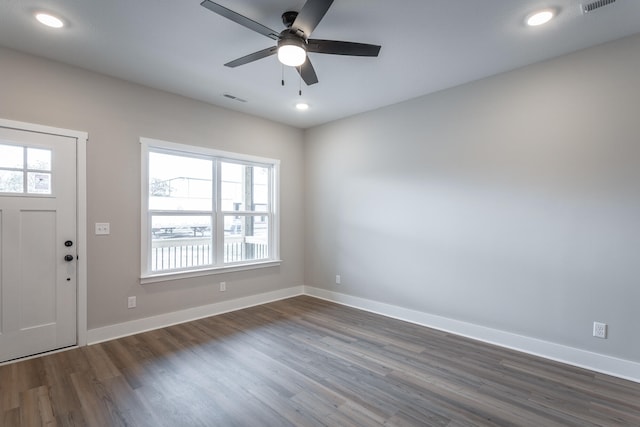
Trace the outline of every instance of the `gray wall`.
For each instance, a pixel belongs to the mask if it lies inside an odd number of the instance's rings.
[[[640,35],[626,39],[303,132],[299,130],[6,49],[0,49],[0,117],[88,132],[88,312],[90,329],[215,302],[305,284],[640,362],[639,315],[640,239],[640,84]],[[281,159],[282,259],[281,267],[139,286],[140,136],[156,138]],[[591,338],[593,320],[609,323],[609,340]],[[111,222],[111,236],[93,236],[94,222]],[[138,309],[126,310],[126,296],[138,295]],[[224,295],[216,290],[218,281],[227,280],[228,290]],[[343,285],[334,285],[335,274],[342,274]]]
[[[68,66],[5,49],[0,48],[0,117],[10,119],[88,132],[87,157],[88,181],[88,325],[89,329],[240,297],[296,286],[303,285],[303,132],[293,128]],[[281,236],[281,256],[284,261],[280,267],[154,284],[140,285],[140,136],[209,147],[281,160],[281,223],[286,226]],[[92,231],[94,222],[111,222],[111,236],[95,236]],[[129,295],[136,295],[138,308],[127,310],[126,300]],[[218,281],[227,281],[227,293],[218,292]]]
[[[382,302],[633,361],[640,361],[640,309],[640,35],[636,36],[309,130],[306,134],[305,166],[307,198],[305,276],[306,285]],[[593,320],[609,323],[609,340],[599,340],[591,336]],[[335,285],[335,274],[342,275],[342,285]]]

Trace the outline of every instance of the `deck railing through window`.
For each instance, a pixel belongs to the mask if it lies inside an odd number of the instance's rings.
[[[213,258],[213,249],[210,238],[186,238],[182,239],[160,239],[152,241],[151,270],[156,272],[161,271],[211,266]],[[225,264],[242,261],[265,259],[269,258],[268,245],[263,239],[257,239],[250,237],[227,237],[223,246]]]

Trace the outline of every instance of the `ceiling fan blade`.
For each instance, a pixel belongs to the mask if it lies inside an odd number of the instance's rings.
[[[233,68],[264,58],[272,55],[277,53],[277,47],[273,46],[253,53],[224,64],[225,66]]]
[[[204,7],[228,19],[254,31],[265,36],[277,41],[279,33],[242,15],[209,0],[205,0],[200,4]]]
[[[292,29],[299,29],[303,31],[306,38],[308,38],[331,6],[334,0],[308,0],[305,4],[292,25]]]
[[[309,38],[306,51],[318,53],[339,55],[358,56],[377,57],[382,46],[376,45],[341,41],[310,39]]]
[[[314,68],[311,63],[309,58],[307,57],[305,61],[301,66],[296,68],[298,72],[307,85],[312,85],[318,83],[318,79]]]

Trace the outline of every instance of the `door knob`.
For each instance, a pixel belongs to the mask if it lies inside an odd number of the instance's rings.
[[[68,241],[65,241],[64,245],[67,247],[71,247],[73,244],[74,243],[70,240],[66,240]]]
[[[66,256],[65,254],[64,260],[68,262],[69,262],[73,261],[74,257],[72,256],[74,255],[68,254]]]

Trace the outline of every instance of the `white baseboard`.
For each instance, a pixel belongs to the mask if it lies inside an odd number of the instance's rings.
[[[192,308],[89,330],[87,334],[87,341],[89,345],[143,332],[267,303],[304,294],[363,310],[462,336],[590,370],[640,383],[640,363],[591,352],[571,347],[456,320],[367,299],[308,286],[298,286],[289,288]]]
[[[308,286],[304,286],[304,294],[374,313],[443,331],[537,356],[640,383],[640,363],[591,352],[529,337],[477,325],[375,301]]]
[[[87,343],[90,345],[143,332],[203,318],[284,299],[304,294],[304,286],[289,288],[245,297],[197,307],[145,318],[88,330],[87,335]]]

